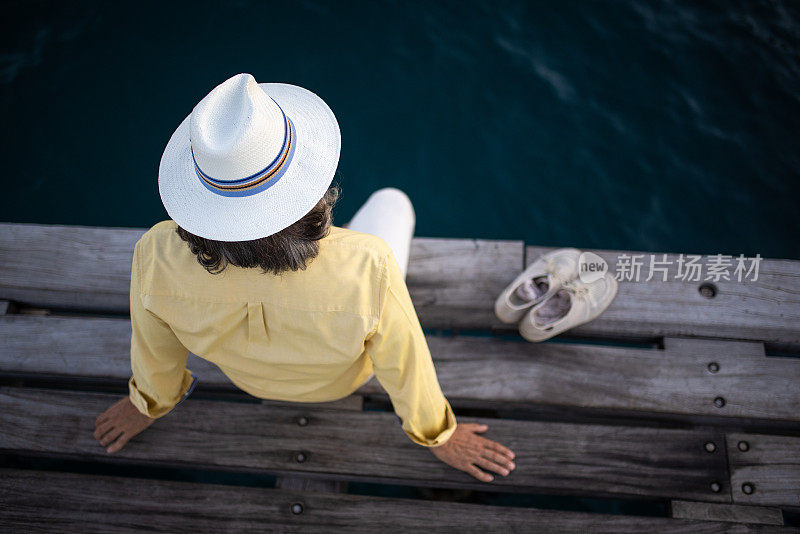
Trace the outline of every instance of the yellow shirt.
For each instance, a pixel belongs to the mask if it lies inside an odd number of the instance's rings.
[[[175,230],[178,225],[170,219],[156,224],[137,241],[133,257],[130,294],[132,376],[129,382],[130,399],[141,412],[155,418],[167,414],[189,391],[194,378],[186,366],[189,351],[217,365],[237,387],[256,397],[297,402],[325,402],[345,397],[360,387],[373,373],[386,391],[408,437],[422,446],[442,445],[455,431],[456,419],[438,383],[431,356],[400,268],[389,246],[377,236],[334,226],[319,243],[319,253],[304,270],[284,272],[280,275],[263,274],[260,268],[244,268],[228,265],[220,275],[208,274]]]

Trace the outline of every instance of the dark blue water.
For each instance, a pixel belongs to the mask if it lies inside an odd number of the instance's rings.
[[[418,235],[522,239],[532,244],[657,251],[740,254],[800,258],[800,149],[800,4],[794,2],[721,1],[624,2],[222,2],[4,3],[0,36],[0,159],[3,165],[0,221],[147,227],[167,216],[159,200],[156,180],[160,155],[173,130],[210,89],[233,74],[250,71],[260,81],[279,81],[305,86],[322,96],[336,113],[342,129],[343,149],[337,178],[344,190],[335,223],[343,224],[374,189],[389,185],[404,188],[416,205]]]

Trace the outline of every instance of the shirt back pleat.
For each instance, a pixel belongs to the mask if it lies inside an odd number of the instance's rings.
[[[270,343],[268,328],[265,316],[264,307],[262,301],[247,301],[248,339],[248,353],[261,348],[266,348]]]

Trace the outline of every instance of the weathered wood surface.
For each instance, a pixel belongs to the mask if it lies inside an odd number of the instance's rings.
[[[47,316],[12,315],[0,316],[0,372],[34,374],[90,379],[128,380],[131,374],[130,359],[131,326],[129,319],[101,317]],[[197,375],[202,385],[234,389],[228,379],[214,364],[191,354],[188,366]]]
[[[800,360],[785,358],[766,358],[761,344],[717,341],[667,339],[664,350],[552,343],[540,344],[460,336],[453,338],[430,337],[428,341],[444,393],[453,398],[491,400],[509,403],[529,403],[610,410],[673,414],[797,421],[800,417]],[[361,392],[379,391],[377,383],[369,383]],[[714,403],[719,397],[726,402],[720,407]]]
[[[754,418],[775,421],[800,421],[800,359],[766,357],[760,343],[693,339],[666,339],[664,350],[556,343],[539,344],[468,336],[447,337],[427,336],[441,385],[448,398],[519,404],[532,404],[692,416]],[[0,372],[105,379],[121,382],[130,377],[130,322],[126,319],[115,318],[0,315]],[[234,386],[214,364],[192,355],[188,366],[198,377],[200,386],[234,390]],[[362,394],[386,394],[374,378],[358,391]],[[723,407],[715,404],[717,397],[725,400]],[[716,364],[716,373],[708,369],[711,363]],[[486,373],[491,362],[491,374]]]
[[[765,259],[760,262],[758,281],[715,281],[719,293],[712,299],[705,298],[697,291],[700,282],[675,280],[675,263],[666,283],[658,275],[646,283],[648,264],[640,282],[623,282],[614,303],[600,318],[572,332],[581,335],[612,337],[706,336],[762,341],[788,347],[800,347],[800,261]],[[125,313],[128,308],[129,277],[133,246],[146,229],[0,223],[0,299],[15,300],[41,307],[62,307]],[[407,282],[422,324],[429,328],[514,328],[498,322],[493,312],[493,300],[522,269],[523,245],[520,241],[467,239],[413,238]],[[608,261],[613,272],[620,251],[595,251]],[[525,256],[530,264],[547,247],[527,247]],[[52,262],[53,253],[59,256],[60,262]],[[677,255],[671,254],[667,259],[674,262]]]
[[[607,251],[593,251],[608,262],[610,273],[616,273],[616,263],[620,254],[645,254],[640,281],[620,281],[618,294],[607,310],[598,319],[570,331],[574,334],[597,337],[634,337],[653,338],[663,336],[689,336],[725,338],[760,341],[787,347],[800,347],[800,261],[764,259],[760,262],[758,281],[739,281],[735,278],[713,282],[718,290],[715,297],[707,298],[701,295],[699,287],[704,281],[683,281],[674,278],[677,273],[676,254],[667,254],[667,260],[672,262],[667,281],[662,281],[662,274],[657,271],[648,283],[650,253]],[[530,265],[544,252],[553,248],[527,246],[526,251],[526,264]],[[663,261],[663,254],[657,253],[655,261]],[[706,277],[707,270],[703,268],[702,278]],[[707,257],[703,255],[703,263],[707,264]]]
[[[395,499],[352,495],[299,492],[294,491],[66,473],[3,469],[0,473],[0,527],[10,532],[27,531],[70,533],[102,532],[107,533],[152,531],[169,532],[279,532],[283,533],[378,532],[484,532],[596,533],[605,532],[638,534],[642,532],[707,534],[757,532],[791,532],[797,529],[668,518],[612,515],[403,499]]]
[[[326,402],[318,402],[302,403],[302,406],[326,408],[332,408],[344,410],[361,411],[364,409],[364,399],[361,395],[353,394],[343,398]],[[298,404],[287,401],[282,401],[265,399],[261,399],[260,402],[265,405],[282,406],[289,404]]]
[[[671,507],[672,517],[686,519],[699,519],[704,520],[773,525],[783,525],[783,514],[779,508],[712,503],[708,503],[689,501],[671,501]]]
[[[727,435],[727,446],[729,458],[733,502],[740,504],[749,504],[800,507],[800,437],[777,436],[756,434],[735,433]]]
[[[505,326],[494,315],[494,301],[509,282],[522,270],[524,245],[522,241],[469,239],[414,238],[411,245],[409,265],[406,281],[422,326],[429,328],[449,328],[482,329]]]
[[[334,493],[344,493],[347,489],[347,482],[339,480],[324,480],[305,477],[291,476],[279,476],[276,481],[276,488],[298,491],[312,491]],[[329,408],[334,408],[344,410],[359,411],[363,411],[363,397],[356,395],[351,395],[342,399],[328,403],[309,403],[307,406]],[[276,405],[284,405],[287,403],[278,403],[274,401],[263,400],[261,404]]]
[[[130,272],[134,246],[145,230],[133,228],[50,225],[26,223],[0,223],[0,298],[17,301],[40,307],[64,307],[88,310],[127,312],[129,305]]]
[[[28,224],[24,223],[0,223],[0,299],[16,300],[33,306],[127,313],[129,304],[130,267],[135,243],[147,229]],[[426,238],[415,237],[412,241],[408,271],[406,279],[422,325],[431,328],[485,328],[502,325],[493,314],[493,301],[504,287],[509,274],[521,272],[524,246],[521,241],[497,240]]]
[[[726,457],[720,445],[711,454],[704,449],[707,442],[722,444],[723,435],[713,431],[609,426],[478,419],[490,426],[486,436],[505,444],[515,451],[517,468],[507,477],[497,475],[492,483],[481,483],[469,475],[445,465],[403,433],[393,413],[369,411],[363,412],[294,406],[280,407],[251,403],[188,400],[113,455],[108,455],[92,437],[95,417],[117,399],[117,395],[0,387],[0,450],[65,456],[96,460],[178,465],[278,474],[304,473],[322,478],[391,482],[423,486],[472,488],[509,491],[536,490],[565,494],[645,496],[720,502],[730,502]],[[300,417],[308,418],[305,425],[297,424]],[[476,420],[462,417],[462,422]]]

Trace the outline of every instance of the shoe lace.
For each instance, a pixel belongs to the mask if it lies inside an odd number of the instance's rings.
[[[557,278],[561,278],[559,269],[555,262],[550,258],[545,259],[545,271],[550,277]]]
[[[584,298],[588,296],[589,290],[587,286],[583,284],[578,284],[573,281],[567,281],[562,284],[562,287],[570,291],[576,296],[580,298]]]
[[[559,265],[551,258],[545,258],[545,266],[544,271],[551,277],[560,280],[564,283],[570,281],[570,276],[574,277],[578,276],[575,274],[569,275],[563,270],[563,266]]]

